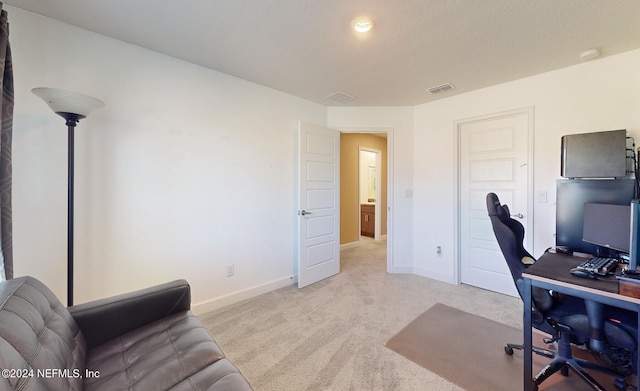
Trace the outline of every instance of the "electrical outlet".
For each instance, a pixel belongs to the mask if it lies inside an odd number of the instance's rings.
[[[234,276],[235,270],[235,266],[233,265],[228,265],[227,268],[227,277],[229,277]]]
[[[437,246],[436,249],[436,254],[439,256],[443,255],[442,254],[442,248],[441,246]]]

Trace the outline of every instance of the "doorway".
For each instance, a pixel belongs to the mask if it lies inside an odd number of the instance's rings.
[[[340,249],[344,250],[359,246],[368,240],[386,240],[387,271],[391,273],[392,267],[393,222],[392,207],[392,192],[393,184],[392,180],[393,164],[393,130],[388,128],[380,129],[359,129],[341,129],[340,194],[341,209],[340,222]],[[360,168],[361,151],[373,152],[379,161],[374,164],[375,170]],[[373,219],[372,236],[362,236],[362,218]],[[370,208],[374,208],[368,217],[363,217],[363,204],[366,209],[368,203]],[[361,186],[360,181],[364,177],[370,178],[375,173],[376,178]],[[372,181],[375,186],[370,186]]]

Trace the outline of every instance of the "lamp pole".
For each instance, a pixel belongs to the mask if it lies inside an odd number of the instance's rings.
[[[59,115],[65,119],[68,130],[68,173],[67,226],[67,288],[68,306],[72,306],[74,301],[74,131],[76,126],[79,121],[87,116],[92,111],[105,105],[104,102],[89,96],[69,91],[53,88],[40,87],[32,89],[33,93],[43,99],[55,113]]]
[[[72,307],[74,300],[74,222],[74,131],[76,126],[80,119],[85,118],[85,116],[71,113],[58,112],[57,114],[61,116],[66,120],[66,124],[68,128],[68,177],[67,230],[67,305]]]

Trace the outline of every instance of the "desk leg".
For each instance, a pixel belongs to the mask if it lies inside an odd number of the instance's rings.
[[[527,278],[523,278],[523,299],[524,307],[523,326],[524,334],[523,332],[524,358],[524,372],[523,370],[524,391],[533,391],[532,376],[532,317],[531,280]]]

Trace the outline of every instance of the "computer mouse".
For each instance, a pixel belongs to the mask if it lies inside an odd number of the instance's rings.
[[[597,275],[581,269],[575,268],[574,268],[570,270],[571,274],[578,277],[585,278],[593,279],[597,279]]]

